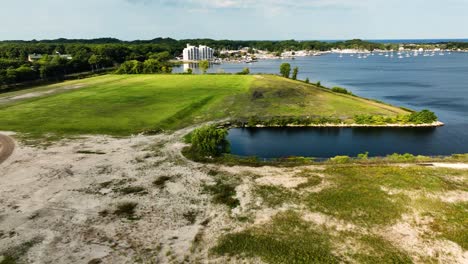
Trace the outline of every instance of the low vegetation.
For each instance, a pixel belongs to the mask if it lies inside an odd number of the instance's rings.
[[[429,228],[421,238],[417,237],[411,243],[418,247],[436,245],[429,241],[437,241],[438,245],[446,244],[448,249],[453,241],[466,251],[466,222],[467,202],[447,202],[442,200],[448,192],[464,192],[468,191],[467,180],[467,170],[436,168],[417,166],[394,166],[326,165],[324,169],[317,170],[305,169],[294,176],[311,180],[292,188],[282,187],[275,185],[255,185],[251,187],[253,202],[259,198],[263,201],[261,209],[277,210],[270,220],[256,224],[246,222],[243,230],[229,233],[221,237],[212,252],[218,255],[235,257],[235,261],[246,261],[245,259],[258,258],[267,263],[332,263],[336,262],[365,263],[390,263],[441,262],[448,254],[427,256],[425,252],[413,251],[395,242],[392,232],[407,234],[400,228],[393,231],[388,231],[390,227],[402,222],[406,223],[410,228]],[[421,222],[421,217],[431,220],[427,222]],[[258,210],[258,204],[251,210]],[[324,187],[309,189],[320,185]]]
[[[192,132],[190,138],[191,148],[191,152],[201,156],[220,156],[221,154],[229,152],[229,143],[226,138],[228,134],[227,129],[219,128],[215,126],[206,126],[197,129]]]
[[[228,208],[232,209],[238,206],[240,202],[236,197],[236,188],[240,182],[238,178],[231,175],[224,174],[220,173],[213,173],[212,177],[214,178],[214,184],[206,184],[204,187],[204,191],[212,195],[214,203],[226,205]]]
[[[339,263],[340,259],[332,253],[329,235],[317,230],[308,223],[302,220],[298,214],[289,211],[276,215],[269,224],[257,227],[254,227],[238,233],[229,234],[221,239],[217,247],[213,248],[213,252],[223,255],[236,255],[248,257],[258,257],[267,263]]]
[[[341,87],[333,87],[331,90],[336,93],[347,94],[352,95],[352,93],[346,89]]]
[[[438,120],[437,116],[432,112],[428,110],[423,110],[419,112],[414,112],[410,114],[406,114],[394,116],[393,117],[389,116],[373,115],[357,115],[353,118],[356,124],[372,125],[395,124],[430,124]]]

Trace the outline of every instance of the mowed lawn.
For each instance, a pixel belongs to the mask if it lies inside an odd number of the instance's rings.
[[[46,133],[67,134],[92,134],[129,135],[150,130],[171,130],[206,121],[230,117],[235,118],[281,116],[318,116],[335,117],[350,120],[357,114],[375,114],[389,116],[405,113],[402,109],[347,95],[337,94],[316,86],[269,75],[108,75],[81,80],[68,82],[0,95],[0,130],[23,132],[38,136]],[[36,97],[27,96],[33,93]]]
[[[177,128],[198,121],[208,120],[213,118],[222,117],[223,113],[214,111],[216,107],[225,97],[235,94],[248,92],[253,76],[219,76],[211,75],[207,76],[185,75],[114,75],[94,78],[72,83],[86,86],[76,90],[49,96],[28,99],[11,104],[0,105],[0,130],[6,130],[41,134],[50,132],[62,134],[99,134],[126,135],[152,129],[168,129]],[[107,82],[100,82],[103,77]]]

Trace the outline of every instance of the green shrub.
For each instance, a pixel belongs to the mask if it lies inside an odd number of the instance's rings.
[[[309,84],[310,82],[309,78],[306,78],[305,81],[305,83]]]
[[[250,69],[246,67],[247,68],[245,68],[240,72],[236,73],[239,75],[249,75],[250,73]]]
[[[288,63],[282,63],[280,66],[280,70],[281,76],[286,77],[284,78],[288,78],[290,77],[291,69],[291,65]]]
[[[352,93],[347,90],[347,89],[340,87],[333,87],[331,90],[336,93],[349,94],[351,95]]]
[[[409,119],[410,122],[415,124],[432,123],[436,121],[438,119],[434,112],[432,112],[428,110],[423,110],[421,111],[410,114]]]
[[[352,159],[348,156],[336,156],[330,159],[330,161],[334,163],[340,164],[349,163],[351,160]]]
[[[117,203],[116,209],[114,212],[115,215],[121,216],[125,216],[130,217],[134,215],[135,209],[138,204],[139,203],[133,202],[122,202],[118,204]]]
[[[205,185],[204,190],[212,195],[213,195],[213,202],[217,204],[223,204],[227,206],[232,209],[240,205],[240,201],[236,197],[236,191],[235,189],[239,183],[238,179],[221,174],[222,175],[215,175],[216,179],[214,185]]]
[[[222,128],[218,128],[215,126],[205,126],[195,130],[192,135],[191,140],[192,146],[192,150],[196,153],[200,155],[207,156],[219,156],[223,153],[229,152],[229,142],[225,139],[228,134],[227,129]]]
[[[358,159],[365,160],[369,159],[368,158],[368,156],[369,152],[365,152],[365,153],[358,154]]]
[[[412,161],[416,160],[416,157],[412,154],[408,153],[402,154],[394,153],[392,154],[387,156],[387,160],[388,159],[392,161]]]
[[[432,111],[424,110],[420,112],[415,112],[410,114],[404,115],[398,115],[394,117],[389,117],[378,115],[357,115],[353,118],[356,124],[378,125],[389,124],[429,124],[437,121],[437,117]]]

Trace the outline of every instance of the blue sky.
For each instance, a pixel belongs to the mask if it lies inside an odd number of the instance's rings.
[[[79,38],[114,37],[126,40],[143,39],[151,39],[156,37],[191,38],[237,39],[349,39],[354,38],[373,39],[424,38],[468,38],[468,0],[281,0],[0,0],[0,39],[24,39]]]

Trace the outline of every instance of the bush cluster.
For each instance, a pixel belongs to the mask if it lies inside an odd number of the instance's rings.
[[[333,87],[331,90],[336,93],[347,94],[352,95],[352,93],[346,89],[341,87]]]
[[[422,111],[409,114],[405,115],[398,115],[393,117],[389,117],[377,115],[357,115],[353,118],[356,124],[378,125],[391,124],[429,124],[434,122],[438,120],[437,116],[432,112],[428,110],[422,110]]]
[[[233,125],[240,127],[253,127],[257,126],[276,127],[284,127],[289,125],[298,126],[316,125],[331,124],[340,124],[344,122],[341,119],[332,117],[305,117],[301,116],[291,117],[271,117],[261,118],[254,116],[248,118],[236,120],[231,122]]]
[[[191,149],[192,152],[202,156],[220,156],[221,154],[229,152],[229,143],[226,138],[228,134],[227,129],[221,128],[214,126],[205,126],[200,128],[193,131],[190,138],[191,144],[192,144]]]
[[[172,67],[165,63],[155,59],[149,59],[142,62],[135,60],[126,61],[120,65],[116,72],[118,74],[143,74],[166,73],[172,73]]]

